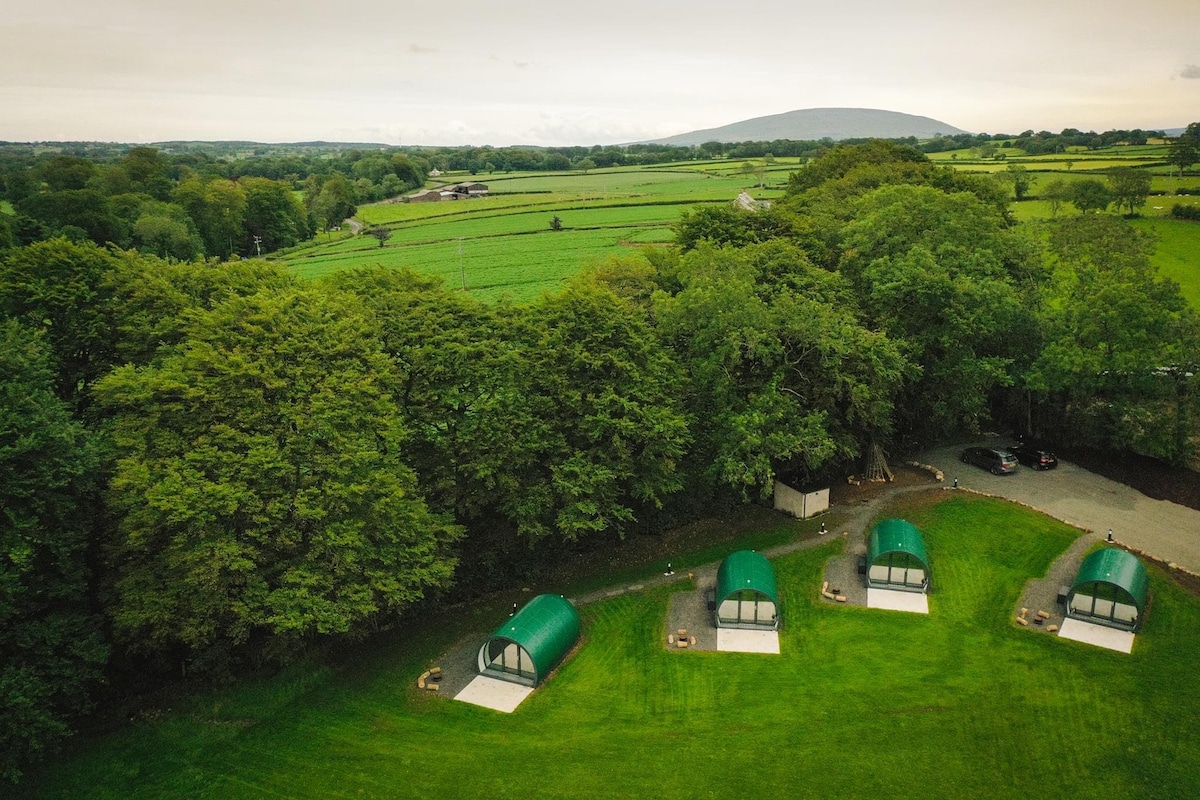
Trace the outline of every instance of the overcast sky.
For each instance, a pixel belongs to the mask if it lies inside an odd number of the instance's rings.
[[[212,0],[184,5],[165,0],[33,0],[9,4],[0,16],[0,141],[85,140],[144,142],[171,140],[351,141],[399,144],[597,144],[650,139],[798,109],[821,107],[876,108],[927,116],[973,132],[1178,127],[1200,119],[1200,0],[1016,0],[984,5],[943,0],[776,0],[740,5],[724,0],[613,0],[585,4],[531,0],[461,0],[430,2],[361,0],[347,5],[302,1]]]

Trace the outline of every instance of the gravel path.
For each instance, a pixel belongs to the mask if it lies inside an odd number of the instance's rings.
[[[1045,577],[1028,581],[1013,612],[1014,619],[1019,613],[1021,608],[1028,608],[1027,617],[1030,621],[1029,630],[1044,630],[1051,625],[1062,626],[1065,610],[1057,601],[1059,587],[1073,583],[1086,552],[1095,544],[1105,538],[1093,533],[1081,536],[1061,555],[1051,565]],[[1045,611],[1051,615],[1039,625],[1035,624],[1037,611]]]

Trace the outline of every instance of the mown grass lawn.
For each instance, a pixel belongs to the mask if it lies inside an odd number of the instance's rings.
[[[671,586],[582,607],[586,642],[573,659],[511,716],[416,692],[415,675],[461,635],[483,637],[504,615],[499,605],[465,608],[416,634],[362,648],[350,667],[299,667],[274,680],[196,699],[183,707],[90,744],[40,778],[40,796],[57,798],[354,797],[536,798],[559,797],[908,797],[941,798],[1086,797],[1182,798],[1200,796],[1200,750],[1193,737],[1200,701],[1193,682],[1200,671],[1200,603],[1152,570],[1152,610],[1131,657],[1012,627],[1010,616],[1025,580],[1040,575],[1077,533],[1024,507],[963,495],[938,503],[918,494],[887,513],[906,517],[925,532],[935,585],[929,616],[829,606],[815,602],[825,560],[841,546],[837,542],[775,560],[786,615],[781,657],[668,651],[660,640]]]

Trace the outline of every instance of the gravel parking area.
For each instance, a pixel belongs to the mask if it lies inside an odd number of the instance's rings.
[[[959,453],[967,445],[1002,446],[1011,443],[1011,439],[1000,437],[939,448],[922,454],[919,459],[943,469],[948,485],[957,477],[960,486],[1023,503],[1056,518],[1106,537],[1110,528],[1117,542],[1193,572],[1200,573],[1200,511],[1168,501],[1153,499],[1135,489],[1084,469],[1060,458],[1059,468],[1040,472],[1023,466],[1013,475],[996,476],[976,467],[961,463]]]

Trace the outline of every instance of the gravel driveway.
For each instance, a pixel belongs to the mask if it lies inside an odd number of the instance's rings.
[[[1013,475],[995,476],[975,466],[962,463],[959,456],[963,448],[970,445],[1001,446],[1012,443],[1010,439],[987,439],[928,451],[919,456],[920,460],[943,470],[947,485],[957,478],[960,486],[1022,502],[1054,517],[1106,536],[1110,528],[1116,540],[1168,562],[1173,562],[1192,572],[1200,572],[1200,512],[1171,502],[1152,499],[1136,490],[1061,460],[1057,469],[1039,472],[1023,465]]]

